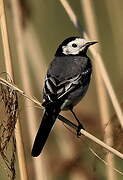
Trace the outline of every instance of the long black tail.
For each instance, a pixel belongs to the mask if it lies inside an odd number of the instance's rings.
[[[32,150],[32,153],[31,153],[33,157],[37,157],[41,152],[44,146],[46,141],[53,126],[58,115],[60,111],[60,109],[56,109],[56,108],[51,107],[49,108],[48,108],[45,110],[43,118],[36,136]]]

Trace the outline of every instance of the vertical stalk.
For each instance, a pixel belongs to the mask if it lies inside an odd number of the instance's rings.
[[[110,114],[109,109],[107,96],[106,89],[104,85],[104,83],[100,73],[98,65],[96,61],[94,61],[95,71],[95,76],[97,91],[98,100],[100,112],[102,123],[102,127],[104,128],[107,123],[108,122],[110,118]],[[87,29],[89,34],[89,37],[92,39],[96,39],[96,40],[100,39],[98,37],[97,27],[98,28],[96,24],[96,19],[94,15],[94,11],[93,7],[92,2],[91,0],[83,0],[81,1],[82,7],[82,9],[84,13],[86,25],[87,25]],[[112,129],[111,125],[108,125],[108,127],[105,132],[104,137],[106,143],[110,146],[112,146],[113,141],[112,136]],[[107,179],[111,179],[114,180],[115,178],[113,169],[111,167],[107,166]],[[108,154],[108,156],[106,156],[106,161],[112,166],[114,166],[113,156],[112,154]],[[109,138],[110,136],[110,140]]]
[[[1,7],[0,11],[1,10],[0,24],[2,37],[3,46],[4,50],[5,64],[7,73],[11,76],[12,79],[14,79],[12,67],[12,62],[10,50],[8,35],[6,19],[5,12],[5,8],[4,1],[2,0],[0,2]],[[24,152],[23,142],[22,140],[21,129],[19,119],[17,119],[17,121],[15,129],[15,133],[17,149],[18,161],[19,166],[20,174],[22,180],[27,180],[28,178],[27,172],[26,163]]]
[[[16,43],[17,47],[18,61],[20,67],[21,81],[23,86],[24,92],[25,92],[31,95],[32,94],[31,81],[29,77],[29,72],[27,60],[25,55],[24,40],[24,32],[25,34],[22,24],[22,15],[20,6],[18,0],[11,0],[11,4],[13,16],[13,27],[14,27]],[[31,143],[33,142],[37,130],[36,119],[36,114],[35,110],[34,105],[33,103],[27,100],[25,100],[25,105],[26,113],[29,135]],[[45,172],[45,166],[42,158],[40,156],[37,158],[32,158],[33,164],[34,164],[35,174],[35,179],[38,180],[42,179],[46,180],[47,179],[47,175]],[[30,155],[31,158],[31,148],[29,153]],[[32,107],[33,108],[28,108],[28,107]],[[33,53],[33,52],[34,51],[30,52]],[[34,178],[32,177],[31,177],[29,178]],[[27,28],[26,26],[25,28]]]
[[[36,83],[36,88],[37,86],[39,90],[43,85],[46,72],[46,63],[44,55],[41,49],[41,45],[39,43],[38,38],[34,29],[31,23],[29,21],[26,29],[25,27],[24,34],[24,43],[26,51],[29,57],[29,62],[32,69],[33,67],[35,78],[34,76]],[[35,44],[35,48],[34,50],[34,46]],[[39,74],[39,76],[36,75]]]

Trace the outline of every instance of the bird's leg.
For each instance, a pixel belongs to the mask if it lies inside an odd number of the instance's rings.
[[[77,133],[78,138],[80,135],[81,137],[81,133],[80,130],[85,128],[83,126],[82,124],[81,124],[73,110],[73,108],[70,109],[70,110],[72,113],[78,124]]]

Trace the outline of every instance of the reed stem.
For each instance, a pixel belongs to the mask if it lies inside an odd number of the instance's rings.
[[[10,75],[13,80],[14,80],[12,66],[12,60],[11,55],[9,42],[8,35],[6,19],[5,10],[5,5],[3,0],[1,0],[1,10],[0,23],[2,38],[4,53],[5,60],[6,72]],[[17,148],[18,162],[19,166],[20,174],[22,180],[28,180],[27,170],[26,166],[26,162],[24,152],[23,139],[22,141],[21,129],[19,119],[17,119],[17,121],[15,129],[15,135]]]
[[[111,146],[113,145],[112,128],[110,124],[108,125],[107,129],[104,129],[106,124],[107,124],[110,118],[110,116],[108,100],[107,94],[104,82],[101,75],[100,71],[98,67],[98,65],[96,61],[94,61],[94,65],[95,69],[94,70],[96,85],[98,100],[99,107],[101,119],[101,123],[104,134],[104,140],[107,144]],[[93,38],[97,40],[99,39],[98,30],[98,24],[96,23],[96,19],[94,11],[93,2],[90,0],[81,0],[82,8],[83,13],[84,11],[85,23],[86,21],[87,30],[89,34],[89,38],[90,36],[92,40]],[[109,166],[108,165],[106,170],[107,172],[107,179],[111,179],[114,180],[115,178],[113,169]],[[113,167],[114,167],[113,154],[107,154],[105,160],[106,158],[106,162],[109,164]],[[97,49],[98,48],[95,48],[95,52]]]

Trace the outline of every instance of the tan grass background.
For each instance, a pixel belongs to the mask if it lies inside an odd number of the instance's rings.
[[[60,1],[57,0],[53,1],[43,0],[39,1],[19,0],[21,1],[13,0],[9,1],[5,0],[7,23],[11,53],[12,55],[12,64],[14,75],[15,83],[28,94],[36,97],[40,102],[42,95],[43,80],[49,62],[52,60],[56,49],[59,43],[68,36],[79,36],[79,32],[74,26],[68,16]],[[105,151],[98,146],[84,138],[84,141],[78,140],[72,133],[65,128],[61,122],[57,121],[53,131],[49,138],[42,154],[40,157],[35,159],[31,158],[31,147],[38,127],[41,120],[42,110],[38,108],[33,104],[26,103],[24,98],[20,97],[20,112],[22,135],[24,143],[24,147],[27,169],[29,180],[37,179],[56,180],[88,180],[95,179],[103,180],[110,179],[107,168],[100,160],[96,159],[94,155],[89,151],[87,146],[83,141],[87,142],[101,157],[105,159]],[[69,0],[69,2],[84,30],[90,36],[92,41],[98,38],[99,44],[99,53],[101,56],[106,69],[119,104],[121,104],[123,100],[123,82],[123,50],[123,24],[122,20],[123,14],[123,1],[107,0],[102,1],[92,0],[90,4],[87,4],[88,1],[84,0],[78,1]],[[88,92],[80,104],[76,107],[75,111],[86,129],[97,137],[103,140],[105,134],[108,142],[109,135],[105,133],[107,128],[105,129],[106,124],[102,125],[101,118],[106,117],[108,122],[115,113],[114,109],[107,93],[106,98],[109,102],[108,109],[108,117],[100,113],[100,105],[105,106],[106,99],[103,94],[98,94],[102,97],[103,101],[98,101],[97,90],[101,86],[96,84],[94,73],[92,79]],[[118,150],[122,152],[123,143],[122,142],[122,131],[120,128],[118,118],[116,117],[108,124],[112,126],[111,134],[114,141],[114,147]],[[0,73],[6,71],[4,61],[2,41],[0,41],[1,50],[0,51]],[[123,161],[115,157],[113,166],[122,171]],[[123,178],[122,176],[111,172],[112,177],[115,180],[119,180]],[[3,169],[0,178],[3,180],[7,178]],[[94,15],[94,23],[92,19],[88,19],[90,16],[90,11]],[[94,66],[95,64],[95,58],[89,53]],[[17,180],[20,180],[19,168],[17,170]],[[67,117],[72,120],[72,118],[69,113],[65,113]],[[98,77],[98,65],[96,62],[97,68],[96,74]],[[20,3],[17,11],[17,3]],[[17,161],[17,166],[18,167],[18,159]],[[122,117],[120,121],[122,123]]]

